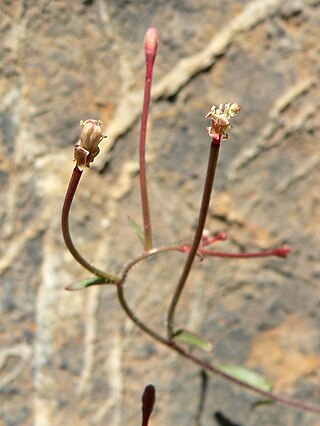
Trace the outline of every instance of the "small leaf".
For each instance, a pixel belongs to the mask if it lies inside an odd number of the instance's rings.
[[[144,234],[140,226],[129,216],[128,217],[128,221],[130,226],[144,247]]]
[[[261,375],[254,371],[244,367],[239,366],[225,365],[219,365],[220,370],[229,375],[246,383],[255,387],[263,391],[271,391],[272,387],[270,383]]]
[[[176,342],[188,344],[196,347],[203,350],[203,351],[210,352],[213,350],[213,346],[211,342],[191,332],[184,330],[181,329],[176,332],[173,336],[173,338]]]
[[[252,408],[257,408],[261,406],[273,404],[275,402],[269,399],[260,399],[258,400],[252,404]]]
[[[65,290],[71,291],[75,291],[84,289],[91,286],[96,285],[102,284],[106,283],[106,280],[102,278],[94,277],[73,283],[64,288],[66,289]]]

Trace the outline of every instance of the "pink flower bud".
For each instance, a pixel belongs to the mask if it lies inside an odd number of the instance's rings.
[[[217,240],[224,241],[228,239],[228,234],[226,232],[223,232],[219,233],[216,237]]]
[[[276,248],[274,252],[276,256],[283,257],[284,257],[288,256],[291,252],[290,248],[286,246],[281,246],[283,247]]]
[[[157,51],[158,43],[158,33],[157,28],[153,27],[148,29],[146,33],[144,47],[146,56],[154,59],[156,55]]]

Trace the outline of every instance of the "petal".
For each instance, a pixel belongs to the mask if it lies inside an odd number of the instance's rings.
[[[84,170],[87,166],[88,157],[90,153],[89,152],[89,151],[79,146],[75,148],[75,158],[77,166],[80,170]]]

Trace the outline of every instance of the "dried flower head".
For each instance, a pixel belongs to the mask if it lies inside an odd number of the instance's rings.
[[[106,137],[102,135],[102,131],[101,126],[102,122],[99,120],[89,119],[84,121],[80,120],[80,125],[82,128],[81,135],[79,140],[74,146],[74,160],[76,161],[77,165],[80,170],[84,170],[86,167],[90,167],[90,163],[93,162],[94,158],[99,154],[100,150],[98,146],[102,139]]]
[[[217,107],[213,105],[210,110],[206,117],[207,118],[211,118],[211,122],[209,127],[207,127],[207,131],[210,137],[218,141],[219,139],[225,140],[228,138],[228,134],[225,132],[231,127],[230,122],[230,118],[234,117],[240,110],[240,105],[236,103],[228,103],[224,104],[221,104]]]

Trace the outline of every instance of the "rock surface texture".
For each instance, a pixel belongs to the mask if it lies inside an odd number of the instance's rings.
[[[229,241],[217,243],[228,251],[257,250],[288,244],[293,252],[288,258],[248,260],[207,259],[195,265],[177,312],[176,323],[212,340],[215,351],[204,358],[227,364],[245,365],[265,375],[279,393],[314,402],[320,402],[320,259],[319,38],[320,2],[316,0],[248,0],[215,2],[211,0],[131,0],[52,1],[2,0],[0,7],[0,219],[0,425],[71,426],[140,425],[142,389],[149,383],[156,385],[157,399],[151,426],[205,426],[226,424],[248,426],[319,426],[319,416],[276,405],[265,405],[252,409],[257,398],[213,376],[204,377],[199,369],[141,333],[121,312],[114,287],[93,287],[81,292],[65,292],[64,286],[89,276],[73,259],[63,244],[60,228],[61,205],[72,169],[73,145],[80,135],[79,121],[89,118],[102,119],[107,138],[100,143],[101,152],[90,169],[85,170],[72,210],[71,230],[78,247],[94,264],[117,273],[142,248],[127,223],[127,215],[140,222],[140,206],[138,172],[138,137],[144,73],[143,39],[148,26],[157,26],[160,39],[153,86],[147,150],[150,199],[155,241],[158,245],[191,240],[201,195],[210,140],[204,131],[208,123],[204,118],[213,103],[240,102],[242,109],[221,151],[207,226],[212,232],[228,231]],[[181,254],[164,254],[134,268],[125,288],[131,305],[146,322],[165,334],[165,312],[184,261]]]

